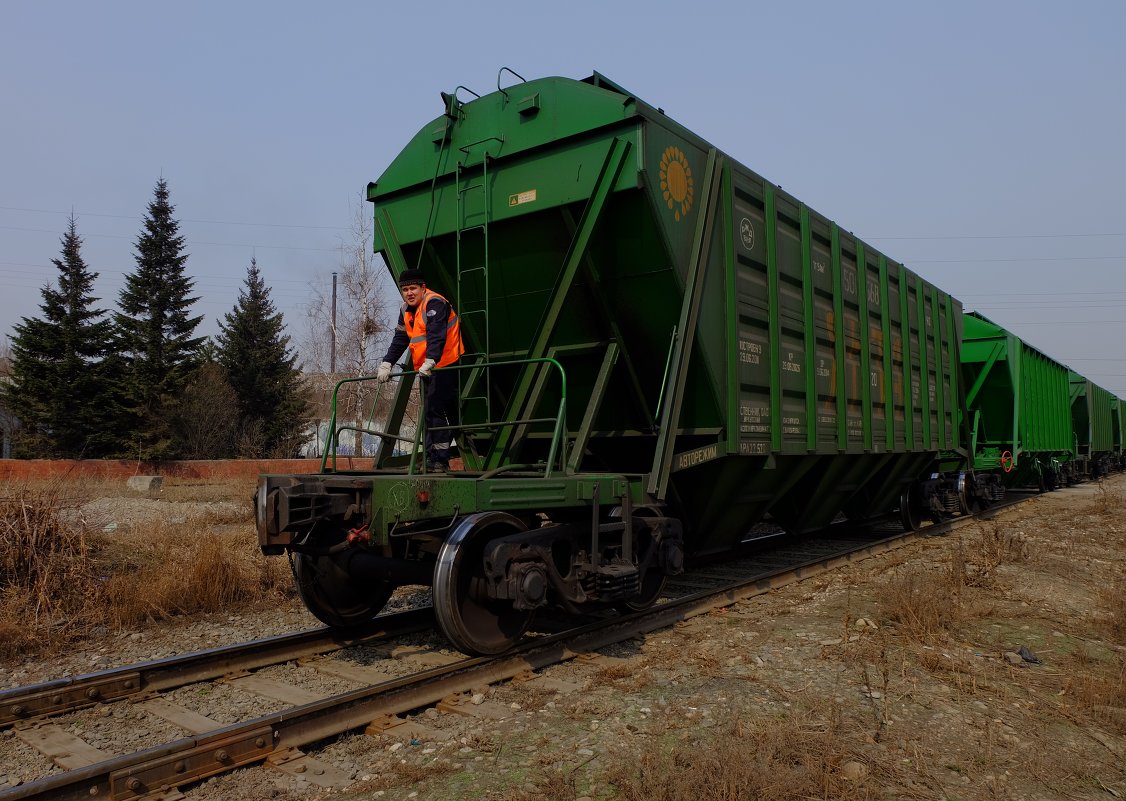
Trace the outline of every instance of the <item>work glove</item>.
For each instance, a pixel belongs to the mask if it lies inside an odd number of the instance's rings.
[[[392,364],[389,362],[383,361],[379,367],[376,374],[376,381],[381,384],[389,381],[391,376]]]
[[[418,370],[419,375],[424,378],[430,378],[434,367],[436,363],[435,360],[427,358]]]

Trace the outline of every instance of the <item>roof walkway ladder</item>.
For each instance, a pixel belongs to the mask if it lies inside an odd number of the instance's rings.
[[[494,136],[460,147],[463,158],[458,160],[455,176],[456,186],[456,311],[462,323],[479,315],[482,319],[477,325],[463,326],[463,332],[473,326],[477,335],[471,338],[476,348],[462,355],[463,363],[476,365],[473,370],[459,371],[459,415],[469,403],[478,402],[484,404],[482,419],[489,420],[491,411],[491,383],[488,373],[490,346],[489,222],[491,213],[491,200],[489,166],[492,155],[488,150],[491,143],[502,144],[503,140]],[[482,461],[470,437],[462,435],[465,447],[459,449],[468,469],[477,469]],[[474,150],[484,145],[479,166],[469,164]]]

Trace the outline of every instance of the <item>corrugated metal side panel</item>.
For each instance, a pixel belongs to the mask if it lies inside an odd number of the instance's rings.
[[[735,287],[736,297],[735,336],[732,346],[736,351],[736,384],[733,389],[738,395],[738,445],[740,454],[765,454],[771,452],[771,417],[772,413],[768,293],[770,239],[767,235],[765,197],[761,182],[737,181],[734,188],[733,217],[738,239],[731,245],[735,256]]]
[[[1110,392],[1092,382],[1088,382],[1088,400],[1091,417],[1091,449],[1093,453],[1111,451],[1113,447],[1113,427],[1110,410]]]
[[[956,360],[961,304],[755,175],[733,170],[732,227],[736,295],[731,347],[735,349],[739,452],[746,454],[925,452],[958,447],[958,373]]]
[[[1115,451],[1121,452],[1123,449],[1123,439],[1124,435],[1123,426],[1123,402],[1120,398],[1110,397],[1110,420],[1114,426],[1114,441]]]
[[[1081,454],[1089,450],[1091,430],[1089,399],[1089,382],[1084,378],[1073,371],[1069,371],[1069,377],[1072,421],[1075,440]]]
[[[872,251],[866,251],[864,261],[865,287],[863,293],[865,304],[869,362],[868,377],[870,388],[872,442],[874,450],[886,450],[891,442],[891,435],[888,427],[891,404],[888,377],[890,369],[890,356],[885,338],[884,323],[886,316],[886,293],[882,288],[880,263],[882,257]]]
[[[1022,450],[1039,452],[1070,451],[1073,446],[1070,405],[1068,369],[1021,341],[1020,381],[1021,385],[1019,419]]]

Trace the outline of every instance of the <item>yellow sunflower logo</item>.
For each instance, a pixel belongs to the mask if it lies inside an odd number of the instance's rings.
[[[674,210],[674,218],[679,221],[690,212],[694,199],[694,179],[685,154],[676,146],[670,146],[665,149],[660,160],[659,171],[660,184],[664,200],[670,210]]]

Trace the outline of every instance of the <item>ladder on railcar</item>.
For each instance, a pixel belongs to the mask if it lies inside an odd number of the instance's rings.
[[[458,160],[455,175],[456,201],[456,311],[462,324],[463,342],[472,340],[475,350],[465,352],[462,357],[462,364],[474,365],[474,369],[459,372],[459,417],[469,403],[483,403],[482,420],[488,420],[492,408],[491,383],[487,372],[491,351],[490,342],[489,224],[491,209],[491,195],[489,183],[489,164],[491,156],[486,146],[478,173],[477,166],[468,164],[472,149],[493,142],[502,143],[502,139],[491,137],[459,148],[464,157]],[[475,450],[472,437],[463,433],[461,438],[468,447],[461,455],[469,469],[478,468],[482,460]],[[480,248],[476,250],[475,258],[470,258],[466,251],[473,252],[463,240],[478,233],[480,237]],[[465,337],[468,330],[465,321],[479,316],[483,319],[475,327],[475,337]],[[483,205],[479,212],[471,207],[470,199],[479,194]],[[480,285],[480,297],[470,286]]]

